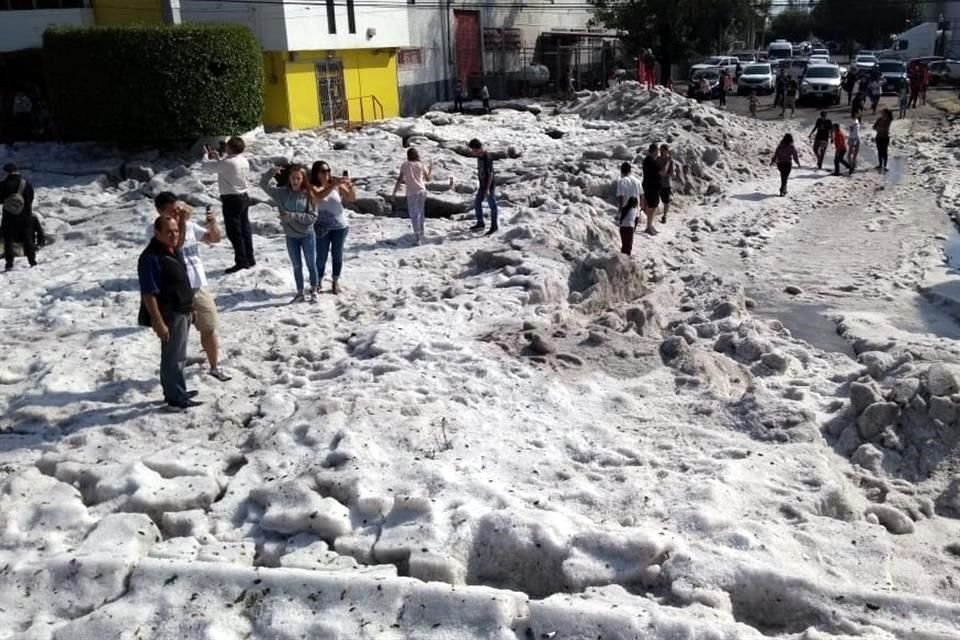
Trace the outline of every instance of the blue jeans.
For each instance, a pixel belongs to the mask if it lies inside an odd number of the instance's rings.
[[[286,238],[287,251],[292,265],[297,291],[302,292],[304,288],[301,253],[306,262],[309,275],[311,289],[316,289],[318,282],[316,267],[316,235],[312,232],[303,238],[290,237]]]
[[[486,200],[490,208],[491,222],[491,227],[494,228],[498,227],[498,208],[495,195],[492,190],[487,196]],[[485,195],[482,191],[478,191],[476,195],[474,204],[477,223],[479,225],[484,225],[483,211],[482,207]]]
[[[318,243],[316,261],[316,268],[319,279],[323,280],[328,254],[332,252],[333,272],[333,279],[335,280],[339,278],[342,271],[343,259],[343,251],[349,228],[348,227],[340,229],[327,229],[321,230],[318,236]]]
[[[186,360],[187,340],[191,318],[189,314],[173,313],[162,318],[169,329],[169,339],[161,344],[160,379],[165,402],[176,403],[184,402],[188,399],[185,378],[183,372]]]

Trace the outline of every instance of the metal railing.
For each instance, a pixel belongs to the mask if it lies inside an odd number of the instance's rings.
[[[360,117],[359,122],[348,119],[348,124],[364,124],[371,121],[382,120],[386,117],[383,105],[376,96],[371,94],[369,95],[348,99],[348,104],[358,100],[359,104],[359,111]]]

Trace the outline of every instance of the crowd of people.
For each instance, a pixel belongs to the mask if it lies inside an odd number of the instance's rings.
[[[161,342],[160,378],[165,403],[173,410],[183,410],[201,404],[186,387],[184,373],[188,335],[191,324],[197,328],[212,378],[224,381],[231,379],[219,364],[218,314],[199,252],[200,244],[216,244],[223,239],[212,208],[207,207],[204,224],[195,221],[193,209],[171,192],[162,192],[153,199],[157,217],[148,230],[148,244],[138,259],[138,277],[141,299],[138,323],[152,329]],[[260,185],[276,207],[297,289],[291,303],[316,303],[321,292],[328,258],[332,261],[331,293],[339,295],[344,253],[350,223],[345,204],[356,199],[356,191],[347,171],[336,177],[327,161],[318,160],[308,169],[304,164],[285,164],[264,175]],[[249,215],[250,201],[249,191],[250,167],[242,138],[232,137],[218,149],[205,149],[204,165],[217,173],[226,236],[233,248],[234,264],[225,270],[225,276],[256,265]],[[419,245],[425,237],[426,184],[432,179],[432,165],[424,166],[417,149],[411,148],[399,170],[394,197],[403,185],[415,241]],[[476,224],[470,230],[485,230],[483,203],[490,207],[491,223],[487,237],[499,230],[494,161],[477,138],[467,144],[477,161],[479,186],[475,199]],[[309,289],[304,281],[303,266],[307,269]]]
[[[861,144],[862,117],[858,114],[849,125],[846,133],[841,125],[830,120],[825,110],[817,120],[810,134],[817,163],[817,169],[822,170],[828,148],[832,145],[834,149],[834,176],[839,176],[841,165],[849,171],[848,175],[852,175],[857,167]],[[799,159],[792,134],[786,134],[781,141],[774,153],[770,163],[777,166],[781,176],[780,196],[787,195],[788,182],[794,162],[800,168]],[[884,173],[888,171],[890,132],[894,118],[891,109],[882,109],[873,126],[878,160],[877,171]]]
[[[642,164],[642,181],[634,177],[632,163],[624,162],[621,166],[621,176],[616,185],[616,192],[619,215],[618,223],[621,240],[621,253],[631,256],[635,234],[642,215],[645,223],[645,233],[653,236],[659,233],[655,227],[656,216],[659,208],[663,204],[663,210],[660,222],[664,225],[668,220],[669,208],[672,197],[671,179],[677,173],[668,144],[658,145],[654,143],[650,145]]]

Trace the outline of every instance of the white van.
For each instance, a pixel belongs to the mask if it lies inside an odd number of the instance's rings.
[[[792,58],[794,54],[793,44],[785,40],[777,40],[770,43],[768,49],[768,60],[771,61],[787,59]]]

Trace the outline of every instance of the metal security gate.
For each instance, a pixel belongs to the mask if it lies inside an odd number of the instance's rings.
[[[316,71],[321,122],[325,124],[334,124],[348,119],[346,95],[344,87],[343,64],[341,60],[329,60],[315,63]]]
[[[480,22],[480,15],[478,11],[466,11],[454,10],[455,30],[455,49],[457,78],[463,82],[468,91],[473,88],[471,81],[478,83],[482,81],[483,69]]]

